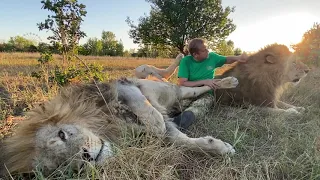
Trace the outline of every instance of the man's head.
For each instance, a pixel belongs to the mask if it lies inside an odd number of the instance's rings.
[[[196,60],[201,61],[207,58],[208,56],[209,51],[208,51],[206,43],[204,39],[199,38],[195,38],[191,40],[188,45],[188,49],[191,56],[192,55]]]

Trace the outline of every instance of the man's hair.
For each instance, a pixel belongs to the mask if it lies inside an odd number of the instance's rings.
[[[188,50],[190,55],[193,55],[193,53],[197,53],[199,51],[200,47],[200,45],[204,44],[205,43],[207,42],[203,39],[201,38],[195,38],[191,40],[190,41],[188,44]]]

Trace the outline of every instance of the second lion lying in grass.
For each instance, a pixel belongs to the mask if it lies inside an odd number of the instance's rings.
[[[277,44],[270,44],[248,57],[248,61],[245,63],[236,63],[230,66],[233,66],[220,75],[215,77],[215,79],[219,79],[232,76],[239,80],[239,84],[236,88],[226,89],[216,89],[215,94],[216,100],[222,104],[227,105],[231,105],[246,106],[250,104],[260,107],[273,113],[281,113],[298,114],[302,113],[305,109],[304,107],[297,107],[279,100],[282,92],[283,92],[283,87],[288,83],[297,84],[306,76],[309,71],[309,67],[299,60],[297,56],[288,49],[285,45]],[[172,63],[167,69],[154,71],[154,67],[142,65],[138,67],[145,67],[143,68],[137,68],[136,71],[153,72],[147,76],[139,76],[139,78],[143,78],[152,79],[151,76],[154,76],[158,79],[165,79],[160,72],[175,68],[177,67],[176,63]],[[176,61],[180,58],[177,56]]]

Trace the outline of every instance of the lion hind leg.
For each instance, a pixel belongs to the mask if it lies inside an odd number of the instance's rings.
[[[191,138],[177,129],[175,124],[171,121],[166,121],[165,123],[167,131],[167,137],[171,143],[173,143],[179,146],[182,146],[188,148],[186,149],[202,152],[212,153],[215,154],[219,154],[221,155],[231,153],[229,154],[234,154],[235,152],[234,148],[228,143],[224,142],[219,139],[214,138],[210,136],[201,137],[197,138]]]
[[[160,80],[163,78],[160,74],[160,69],[157,68],[153,66],[149,65],[142,65],[140,66],[139,66],[134,70],[135,74],[136,77],[140,79],[145,79],[151,76]]]
[[[123,101],[123,103],[127,104],[135,115],[137,115],[138,118],[140,122],[146,126],[146,128],[150,130],[156,134],[161,136],[164,135],[166,130],[164,120],[162,115],[158,110],[153,107],[147,99],[141,92],[138,87],[132,84],[125,84],[120,81],[117,85],[117,87],[119,99]]]
[[[166,108],[159,104],[158,101],[155,100],[151,98],[149,99],[148,99],[152,106],[163,115],[163,117],[165,120],[169,118],[168,116],[168,112]]]
[[[167,81],[175,72],[181,60],[184,56],[182,53],[180,53],[171,65],[165,69],[158,68],[154,66],[150,65],[146,65],[146,64],[138,66],[139,67],[135,68],[134,73],[137,78],[144,79],[153,79],[149,77],[153,77],[159,80],[163,81]]]

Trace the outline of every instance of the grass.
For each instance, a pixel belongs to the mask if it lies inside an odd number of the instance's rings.
[[[283,116],[268,114],[254,107],[243,109],[219,106],[212,107],[212,111],[198,121],[191,127],[189,135],[194,137],[199,136],[211,135],[234,145],[237,152],[233,157],[211,156],[207,154],[191,152],[172,146],[166,146],[152,137],[142,137],[124,140],[116,156],[108,160],[102,170],[89,167],[81,173],[72,173],[65,169],[54,173],[50,178],[65,179],[69,178],[88,179],[205,179],[255,179],[267,180],[290,179],[304,179],[313,180],[320,179],[320,88],[319,84],[320,78],[320,69],[315,68],[309,74],[298,86],[289,88],[282,97],[283,101],[299,106],[304,106],[308,110],[301,116]],[[0,136],[10,136],[14,128],[22,118],[24,112],[39,103],[50,98],[56,94],[59,87],[53,86],[48,89],[36,80],[28,76],[32,70],[36,68],[38,54],[14,53],[1,53],[0,58],[0,70],[1,74],[0,83],[0,105],[1,111],[0,118]],[[99,63],[104,66],[105,73],[109,74],[111,79],[117,78],[121,76],[132,76],[132,69],[141,64],[148,63],[162,68],[170,65],[171,59],[120,58],[102,57],[82,57],[89,61]],[[36,172],[34,179],[44,179],[40,172]],[[170,81],[175,82],[175,77]]]

